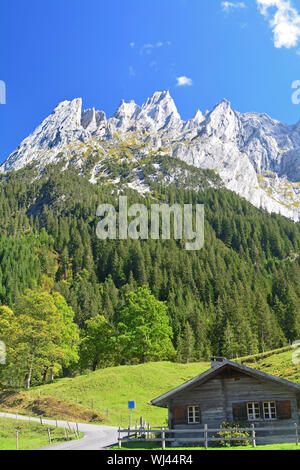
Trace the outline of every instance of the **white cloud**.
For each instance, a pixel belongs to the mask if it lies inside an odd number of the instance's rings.
[[[134,68],[131,66],[129,68],[129,73],[130,77],[135,77],[136,75]]]
[[[154,48],[155,47],[154,45],[150,43],[148,43],[144,44],[141,48],[140,53],[142,54],[146,53],[144,54],[150,54]]]
[[[246,8],[246,6],[244,2],[237,2],[223,1],[221,4],[223,10],[227,12],[228,12],[231,10],[239,8]]]
[[[135,42],[132,42],[128,45],[130,45],[130,47],[134,48],[135,44]]]
[[[147,43],[142,46],[140,50],[140,54],[151,54],[154,49],[160,48],[164,46],[170,46],[172,42],[168,41],[165,42],[159,41],[155,43]]]
[[[291,0],[256,0],[261,13],[267,18],[269,18],[269,22],[274,34],[274,44],[276,48],[286,47],[287,48],[295,47],[300,39],[300,13],[293,7]],[[270,15],[269,8],[276,7],[276,12]]]
[[[193,83],[192,79],[185,76],[181,76],[176,78],[177,82],[177,86],[192,86],[193,84]]]

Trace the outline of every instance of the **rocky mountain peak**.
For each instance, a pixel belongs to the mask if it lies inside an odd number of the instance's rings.
[[[132,119],[137,116],[140,111],[140,107],[132,100],[131,101],[127,103],[123,100],[121,100],[121,102],[118,108],[115,113],[114,112],[113,118],[120,119]]]
[[[173,101],[170,95],[169,91],[161,91],[163,92],[156,91],[158,92],[154,92],[152,96],[148,98],[147,99],[143,105],[143,108],[145,108],[153,106],[164,100],[167,101]]]
[[[218,102],[210,113],[209,113],[211,116],[220,117],[224,115],[231,114],[233,113],[231,106],[231,104],[228,100],[224,99],[222,99],[219,103]]]
[[[142,106],[142,114],[152,118],[155,121],[163,125],[162,121],[167,119],[171,115],[176,119],[180,120],[180,116],[178,112],[174,101],[170,95],[169,91],[165,91],[163,92],[156,92],[149,98],[146,101]]]
[[[55,108],[52,113],[44,122],[48,124],[55,123],[56,126],[69,125],[73,124],[74,125],[81,125],[82,100],[81,98],[77,98],[70,101],[66,100],[58,104]]]
[[[238,132],[239,124],[237,116],[235,112],[231,108],[230,102],[224,99],[216,105],[210,113],[206,114],[204,133],[209,136],[214,136],[220,139],[230,140],[235,139]]]
[[[91,131],[92,132],[97,129],[96,117],[96,113],[95,108],[91,108],[93,109],[87,109],[82,111],[81,116],[81,126],[85,129],[87,129]]]
[[[184,132],[188,131],[192,131],[199,128],[200,124],[204,121],[205,117],[200,110],[197,110],[197,111],[194,116],[194,117],[185,122],[183,126],[183,130]]]
[[[204,117],[201,111],[200,112],[199,108],[192,119],[196,122],[201,123],[204,118]]]
[[[128,102],[122,100],[118,108],[111,118],[107,119],[105,113],[94,108],[82,110],[82,100],[79,98],[59,103],[54,110],[19,146],[7,159],[0,168],[0,172],[19,169],[35,160],[42,169],[47,163],[56,162],[59,155],[66,155],[70,159],[74,158],[79,167],[91,150],[97,155],[97,149],[103,155],[112,147],[116,153],[120,141],[124,141],[127,135],[137,137],[134,157],[138,160],[141,155],[148,154],[152,155],[162,149],[169,155],[196,167],[211,169],[217,172],[226,186],[259,207],[288,216],[296,220],[300,219],[300,121],[294,125],[284,124],[264,114],[252,112],[242,113],[232,110],[230,102],[224,99],[204,115],[199,109],[194,116],[186,122],[182,121],[169,91],[154,92],[140,107],[132,100]],[[97,182],[97,164],[92,170],[92,181]],[[129,146],[128,153],[133,150]]]

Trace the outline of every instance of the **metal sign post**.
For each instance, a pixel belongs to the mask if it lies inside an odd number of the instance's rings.
[[[135,409],[135,401],[128,401],[128,409],[132,410],[131,411],[130,422],[130,426],[132,426],[132,417],[133,409]]]

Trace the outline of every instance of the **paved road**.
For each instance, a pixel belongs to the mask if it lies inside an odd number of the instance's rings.
[[[118,435],[117,428],[90,424],[79,423],[78,426],[79,432],[84,433],[84,437],[80,439],[43,448],[37,450],[99,450],[104,449],[108,446],[117,443]],[[23,420],[40,422],[40,419],[31,417],[18,415],[18,419]],[[0,413],[0,417],[16,418],[16,414],[6,413]],[[57,420],[57,426],[68,428],[68,422]],[[43,423],[56,426],[56,420],[43,419]],[[71,429],[75,429],[75,423],[69,422]]]

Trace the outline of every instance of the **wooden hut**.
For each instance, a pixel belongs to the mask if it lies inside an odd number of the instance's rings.
[[[291,435],[296,435],[292,430],[295,424],[300,425],[300,385],[259,371],[225,359],[213,357],[211,363],[211,368],[205,372],[159,397],[152,400],[151,405],[168,408],[168,423],[170,429],[183,428],[196,429],[203,428],[205,424],[210,428],[218,428],[224,422],[240,422],[249,426],[254,423],[257,428],[267,428],[266,432],[257,433],[258,443],[260,436],[265,438],[262,443],[291,442]],[[291,431],[284,429],[289,427]]]

